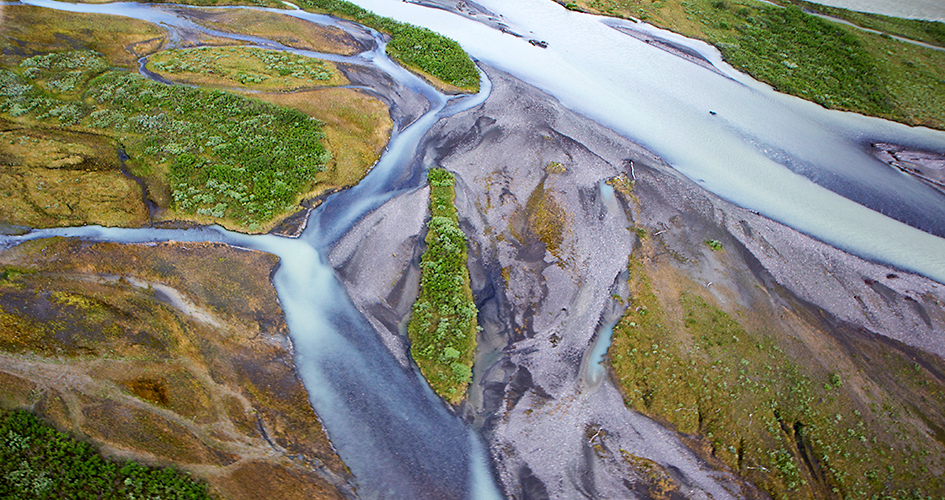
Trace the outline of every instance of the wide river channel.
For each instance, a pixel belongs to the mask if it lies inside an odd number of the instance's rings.
[[[834,111],[778,93],[725,65],[715,48],[646,26],[571,12],[548,0],[481,0],[478,4],[491,14],[471,18],[398,0],[355,0],[357,4],[383,15],[428,27],[455,39],[479,62],[504,71],[551,94],[568,107],[649,148],[682,173],[722,197],[852,253],[945,282],[945,196],[872,158],[867,151],[870,142],[888,142],[945,153],[945,133]],[[375,50],[343,61],[377,67],[430,102],[432,110],[394,134],[385,156],[360,185],[332,196],[313,213],[302,237],[248,236],[214,227],[194,230],[110,229],[93,227],[34,231],[23,237],[4,237],[6,243],[55,235],[121,242],[176,241],[219,241],[278,254],[282,261],[274,279],[296,349],[297,366],[315,407],[340,455],[356,476],[361,498],[500,498],[484,446],[477,433],[447,411],[415,370],[403,368],[380,341],[376,332],[351,304],[325,257],[333,244],[361,218],[391,198],[422,186],[424,169],[413,160],[419,141],[440,118],[478,105],[489,96],[488,79],[479,95],[448,98],[389,61],[383,53],[383,42],[378,36]],[[165,6],[141,4],[67,4],[41,0],[23,2],[64,10],[122,15],[197,31],[205,31]],[[706,69],[614,29],[619,25],[645,31],[703,55],[717,70]],[[332,18],[287,10],[287,14],[332,25]],[[547,41],[547,49],[530,45],[528,39]],[[513,35],[489,26],[499,20]]]

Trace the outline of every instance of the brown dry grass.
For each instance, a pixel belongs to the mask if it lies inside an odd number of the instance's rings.
[[[0,14],[0,63],[6,64],[39,54],[60,51],[88,49],[100,52],[113,64],[130,68],[136,67],[138,58],[152,52],[162,46],[166,38],[165,31],[152,23],[123,17],[58,11],[26,5],[7,5]]]
[[[108,138],[94,134],[72,133],[59,130],[24,128],[0,121],[0,222],[33,227],[46,227],[97,224],[112,226],[139,226],[148,221],[148,212],[142,200],[141,190],[135,181],[122,174],[116,145]]]
[[[326,144],[333,157],[324,171],[316,175],[314,194],[354,185],[365,175],[379,158],[388,140],[392,127],[387,106],[379,100],[354,89],[324,89],[285,94],[253,94],[254,97],[283,106],[300,110],[325,124],[323,130],[326,136]]]
[[[0,253],[0,409],[30,407],[60,428],[87,436],[107,454],[159,465],[174,464],[207,481],[217,497],[239,499],[259,498],[272,492],[302,491],[316,499],[341,498],[340,494],[304,463],[323,464],[340,477],[347,473],[328,441],[292,367],[292,358],[284,339],[287,330],[269,277],[278,261],[274,256],[208,243],[141,245],[99,244],[56,238],[25,243]],[[169,286],[222,324],[215,328],[166,304],[147,283]],[[260,425],[277,449],[260,435]],[[288,457],[301,455],[301,462]],[[275,477],[279,486],[268,484]]]
[[[291,47],[319,52],[346,55],[358,53],[360,46],[356,40],[339,28],[319,26],[297,18],[270,12],[229,9],[221,11],[206,11],[200,14],[198,24],[220,31],[264,37]]]

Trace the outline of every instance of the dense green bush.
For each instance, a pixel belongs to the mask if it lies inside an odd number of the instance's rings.
[[[311,84],[332,79],[333,73],[331,69],[324,61],[283,51],[246,47],[235,48],[213,47],[195,47],[165,51],[152,55],[149,59],[149,69],[163,73],[192,73],[202,75],[213,74],[216,78],[237,80],[241,84],[258,84],[270,79],[277,79],[281,77],[290,77]]]
[[[414,305],[408,328],[411,344],[411,354],[436,393],[454,404],[462,399],[472,374],[471,369],[476,346],[477,318],[478,311],[474,302],[466,265],[467,253],[465,236],[458,224],[458,216],[454,204],[454,177],[447,170],[431,169],[427,175],[431,187],[430,200],[431,219],[428,223],[427,247],[422,257],[420,293]]]
[[[876,30],[893,35],[905,37],[910,39],[945,47],[945,23],[938,21],[932,21],[916,19],[905,19],[838,8],[802,0],[783,0],[799,6],[805,10],[822,14],[846,20],[864,28]]]
[[[749,74],[772,85],[782,92],[803,96],[826,107],[862,110],[872,114],[884,114],[893,110],[893,104],[872,58],[851,33],[835,24],[805,13],[798,8],[792,6],[787,8],[765,7],[736,27],[740,34],[735,43],[720,43],[721,50],[727,61],[746,70]]]
[[[410,67],[417,68],[449,84],[468,90],[479,91],[479,76],[474,63],[457,42],[430,30],[377,15],[373,13],[344,0],[301,0],[295,3],[304,8],[314,8],[342,17],[351,19],[392,36],[386,50],[391,57]]]
[[[66,434],[57,431],[30,413],[23,411],[11,411],[0,416],[0,498],[33,499],[210,499],[205,487],[181,472],[167,468],[151,468],[132,462],[115,462],[104,459],[88,444],[74,440]]]
[[[224,92],[156,83],[137,74],[110,70],[101,55],[84,51],[38,56],[22,61],[19,72],[0,69],[0,111],[15,117],[26,115],[66,125],[84,125],[117,137],[136,161],[148,168],[161,164],[170,164],[170,183],[174,205],[179,211],[235,220],[252,227],[289,210],[331,157],[322,144],[323,135],[318,123],[301,112]],[[49,88],[76,72],[74,93],[80,97],[73,99],[55,95]]]
[[[829,108],[842,109],[899,121],[910,124],[945,129],[945,78],[945,52],[896,40],[889,35],[898,36],[931,44],[945,45],[945,23],[892,18],[829,7],[800,0],[775,0],[776,5],[766,1],[746,0],[690,0],[679,2],[640,0],[590,0],[580,3],[591,11],[609,15],[639,18],[690,37],[702,39],[718,47],[727,62],[757,79],[770,84],[780,91],[812,101]],[[840,18],[881,33],[872,33],[809,14],[792,4]]]

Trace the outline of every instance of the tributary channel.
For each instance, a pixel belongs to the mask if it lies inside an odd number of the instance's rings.
[[[396,0],[355,0],[376,13],[429,27],[458,40],[475,58],[550,93],[568,107],[649,148],[678,170],[710,191],[852,253],[945,281],[945,199],[941,194],[872,158],[866,151],[870,141],[890,142],[936,152],[945,152],[945,133],[834,111],[778,93],[727,66],[714,48],[645,25],[570,12],[549,0],[482,0],[464,15]],[[358,186],[334,195],[312,213],[305,231],[296,240],[272,235],[248,236],[215,227],[189,230],[79,228],[36,230],[23,237],[3,237],[4,244],[50,236],[71,236],[100,241],[135,242],[166,241],[217,241],[273,253],[282,259],[274,279],[295,346],[297,368],[334,445],[356,477],[361,498],[500,498],[481,438],[435,397],[416,370],[402,367],[351,302],[326,258],[328,250],[364,216],[394,196],[422,186],[424,166],[413,158],[424,135],[441,117],[475,107],[489,96],[488,80],[479,95],[449,98],[385,58],[382,39],[376,35],[376,48],[369,53],[341,59],[352,64],[373,65],[430,102],[430,110],[394,135],[381,161]],[[182,17],[180,7],[127,3],[96,5],[30,0],[23,3],[65,10],[129,16],[173,27],[212,33]],[[715,68],[710,70],[632,37],[614,27],[648,32],[700,55]],[[336,24],[333,19],[297,11],[284,13],[319,23]],[[284,50],[279,44],[226,34]],[[529,38],[548,42],[547,49],[529,43]],[[335,60],[339,57],[297,52]]]
[[[356,476],[358,496],[365,499],[425,499],[500,498],[483,444],[477,434],[446,409],[415,368],[404,368],[379,339],[376,332],[349,300],[326,257],[329,249],[362,217],[396,195],[425,186],[425,167],[413,162],[417,146],[427,131],[442,117],[468,109],[484,101],[489,96],[489,81],[484,78],[479,95],[449,97],[386,58],[382,37],[375,32],[375,47],[370,51],[350,58],[292,50],[296,53],[381,69],[397,82],[428,99],[430,110],[401,130],[395,130],[382,158],[357,186],[331,196],[312,213],[305,230],[298,239],[269,235],[250,236],[214,227],[186,230],[128,229],[92,227],[36,230],[22,237],[3,237],[5,245],[29,239],[58,236],[127,243],[166,241],[216,241],[279,255],[281,263],[273,278],[294,345],[297,369],[313,404],[341,458]],[[181,16],[181,8],[131,3],[92,5],[33,0],[23,3],[64,10],[127,16],[174,28],[223,35],[206,29]],[[347,27],[331,18],[298,11],[287,13],[316,23]],[[264,39],[228,34],[224,35],[281,50],[291,50]]]

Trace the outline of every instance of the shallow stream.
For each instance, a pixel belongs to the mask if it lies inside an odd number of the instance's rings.
[[[855,254],[945,281],[945,198],[928,187],[872,158],[866,151],[869,141],[891,142],[934,151],[945,152],[945,134],[834,111],[775,92],[726,66],[713,48],[651,27],[570,12],[548,0],[481,0],[482,5],[519,37],[487,26],[488,14],[474,19],[397,0],[355,0],[360,5],[385,15],[435,29],[457,40],[477,59],[546,91],[571,108],[648,147],[682,173],[725,198]],[[489,97],[488,80],[479,96],[448,98],[391,62],[383,53],[383,42],[377,35],[375,50],[343,61],[376,67],[430,102],[430,111],[395,133],[383,158],[358,186],[331,196],[312,215],[300,239],[232,233],[217,227],[188,230],[77,228],[34,231],[23,237],[3,237],[3,244],[50,236],[71,236],[100,241],[137,242],[164,241],[217,241],[273,253],[282,259],[274,280],[296,350],[296,364],[313,403],[342,459],[356,476],[361,498],[500,498],[480,436],[445,409],[415,370],[403,369],[348,298],[326,259],[327,251],[364,216],[394,196],[423,186],[425,166],[414,162],[418,143],[440,118],[472,108]],[[208,31],[183,17],[180,8],[132,3],[90,5],[30,0],[24,3],[66,10],[121,15],[200,32]],[[704,56],[718,71],[706,69],[612,28],[614,24],[645,31]],[[601,378],[596,355],[589,361],[588,379],[592,382]],[[329,18],[288,10],[288,14],[321,23]],[[548,41],[548,49],[531,45],[528,39]]]
[[[298,239],[267,235],[245,235],[215,227],[185,230],[132,229],[90,227],[36,230],[22,237],[3,237],[3,244],[54,236],[76,237],[90,240],[135,243],[162,241],[214,241],[267,252],[280,256],[280,265],[273,278],[296,351],[296,366],[312,402],[341,458],[356,476],[358,496],[365,499],[391,499],[500,498],[480,436],[449,412],[415,369],[403,368],[379,339],[375,331],[352,304],[325,256],[333,244],[366,214],[398,194],[425,186],[425,167],[414,162],[415,150],[425,134],[441,117],[463,111],[484,101],[489,95],[489,81],[484,78],[480,95],[448,97],[386,58],[382,37],[375,33],[375,48],[368,53],[334,60],[375,67],[430,102],[430,110],[404,128],[393,133],[385,154],[364,180],[352,188],[331,196],[311,214],[308,225]],[[215,34],[163,6],[129,3],[95,5],[58,3],[46,0],[29,0],[23,3],[63,10],[121,15],[194,31]],[[336,24],[330,18],[293,10],[290,14],[314,22]],[[240,37],[273,48],[285,48],[255,37]],[[292,50],[303,55],[322,55]]]

